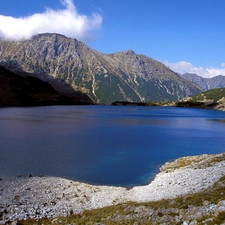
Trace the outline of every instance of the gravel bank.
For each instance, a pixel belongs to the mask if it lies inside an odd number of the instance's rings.
[[[207,163],[203,164],[204,159],[198,160],[195,162],[173,170],[167,170],[160,172],[150,184],[146,186],[138,186],[128,190],[122,187],[96,186],[65,179],[56,177],[23,177],[12,179],[2,179],[0,182],[0,224],[4,224],[8,221],[15,221],[28,218],[44,218],[42,217],[52,218],[58,216],[66,216],[72,214],[79,214],[85,210],[103,207],[129,201],[144,202],[159,200],[168,198],[172,198],[190,193],[194,193],[205,189],[212,185],[221,177],[225,174],[225,160],[221,161],[212,161],[213,157],[224,157],[224,153],[220,155],[206,155]],[[173,165],[174,169],[177,166]]]

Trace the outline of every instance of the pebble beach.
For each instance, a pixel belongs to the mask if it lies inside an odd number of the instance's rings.
[[[82,213],[85,210],[100,208],[130,201],[135,202],[144,202],[155,201],[163,199],[171,199],[191,193],[195,193],[203,190],[209,187],[225,175],[225,160],[219,161],[212,159],[224,156],[224,154],[219,155],[209,155],[199,156],[200,158],[195,157],[193,162],[179,168],[173,169],[173,163],[166,164],[162,167],[160,172],[151,183],[145,186],[138,186],[128,189],[124,187],[102,186],[97,186],[57,177],[40,176],[34,177],[30,176],[13,178],[2,178],[0,181],[0,224],[5,224],[10,221],[16,221],[31,218],[39,219],[42,218],[53,218],[59,216],[65,216]]]

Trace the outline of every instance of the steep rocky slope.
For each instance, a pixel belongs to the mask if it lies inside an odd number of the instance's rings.
[[[196,84],[205,90],[208,90],[216,88],[221,88],[225,87],[225,76],[221,75],[216,76],[211,78],[204,78],[200,76],[199,76],[196,74],[186,73],[180,76]]]
[[[49,83],[41,81],[40,79],[30,76],[22,76],[14,73],[0,66],[0,106],[33,106],[63,104],[88,104],[92,102],[88,97],[83,94],[77,94],[77,97],[72,97],[64,96],[58,93]]]
[[[95,102],[109,104],[115,101],[157,101],[174,100],[199,93],[201,91],[199,87],[184,79],[161,63],[155,60],[145,56],[136,54],[132,51],[126,51],[113,54],[103,54],[93,50],[81,42],[58,34],[41,34],[33,37],[31,40],[27,40],[16,42],[4,41],[0,41],[0,64],[11,70],[23,73],[29,73],[41,79],[50,82],[59,91],[66,91],[57,80],[60,79],[64,81],[76,90],[82,91],[90,96]]]

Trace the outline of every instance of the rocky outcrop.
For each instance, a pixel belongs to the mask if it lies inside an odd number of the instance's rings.
[[[117,101],[115,102],[114,102],[110,105],[115,106],[148,106],[148,104],[143,102],[135,102],[121,101]]]
[[[137,186],[129,190],[122,187],[95,186],[60,178],[52,177],[22,177],[14,179],[9,179],[3,178],[0,182],[0,224],[30,218],[40,219],[41,218],[54,218],[58,216],[67,216],[81,213],[85,210],[99,208],[106,206],[115,205],[122,202],[125,206],[124,209],[135,213],[130,215],[130,219],[134,215],[145,216],[148,214],[148,217],[161,214],[170,215],[176,211],[178,215],[182,215],[183,217],[177,217],[177,221],[182,219],[185,220],[184,215],[189,216],[193,221],[201,212],[201,215],[214,212],[225,211],[225,205],[223,200],[217,205],[205,201],[201,207],[189,208],[185,211],[174,207],[172,203],[175,198],[201,192],[213,186],[219,179],[225,175],[225,154],[217,155],[206,155],[194,157],[186,157],[164,165],[161,170],[162,170],[148,186]],[[155,209],[148,207],[131,207],[125,204],[129,201],[137,202],[150,202],[163,200],[164,199],[171,199],[171,209]],[[118,220],[122,218],[120,214],[120,218],[115,216],[110,219]]]
[[[21,73],[29,73],[43,80],[51,83],[58,92],[65,91],[65,87],[58,84],[56,85],[55,79],[59,79],[64,81],[76,90],[80,91],[89,95],[94,102],[106,104],[110,104],[116,101],[132,101],[136,102],[145,101],[164,101],[181,99],[181,98],[199,93],[202,90],[198,86],[182,78],[177,74],[161,63],[151,58],[137,54],[130,50],[113,54],[102,54],[92,49],[75,39],[68,38],[58,34],[40,34],[31,39],[17,42],[7,41],[0,41],[0,64],[9,69]]]

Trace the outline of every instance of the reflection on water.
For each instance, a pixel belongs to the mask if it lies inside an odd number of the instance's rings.
[[[121,185],[125,186],[146,184],[154,177],[160,165],[168,161],[182,156],[209,153],[218,153],[224,151],[224,136],[225,128],[224,123],[225,113],[220,111],[163,107],[141,107],[79,106],[53,106],[49,107],[13,108],[0,108],[0,176],[8,176],[21,174],[48,175],[60,176],[90,183],[112,185]]]
[[[210,121],[219,122],[225,123],[225,119],[209,119]]]

